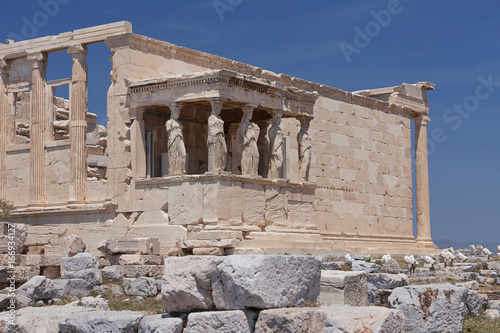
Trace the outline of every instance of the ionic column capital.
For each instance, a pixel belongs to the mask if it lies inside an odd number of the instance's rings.
[[[428,122],[431,120],[429,116],[426,114],[419,114],[415,119],[416,122],[420,123],[420,125],[425,126],[427,126]]]
[[[47,56],[46,53],[40,52],[31,52],[27,51],[27,61],[32,62],[34,68],[40,64],[38,63],[44,62],[47,60]]]
[[[82,54],[86,55],[88,52],[87,46],[83,44],[73,44],[68,48],[67,53],[70,55]]]

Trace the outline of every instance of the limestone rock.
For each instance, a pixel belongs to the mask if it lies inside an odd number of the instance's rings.
[[[344,264],[344,262],[322,262],[321,269],[322,270],[341,270]]]
[[[63,274],[62,279],[81,279],[85,280],[93,285],[100,284],[102,284],[102,276],[101,271],[97,268],[91,268],[89,269],[85,269],[74,271],[67,271],[67,272]]]
[[[83,242],[82,238],[76,235],[72,234],[63,239],[62,241],[61,248],[61,253],[62,257],[70,257],[74,256],[79,253],[84,252],[86,248],[86,244]]]
[[[500,300],[490,300],[489,299],[488,304],[491,309],[496,309],[500,311]]]
[[[202,312],[189,314],[188,321],[184,333],[214,332],[213,333],[225,332],[228,333],[232,332],[245,333],[251,333],[248,321],[244,312],[240,310],[235,311]]]
[[[321,262],[317,257],[309,256],[232,256],[226,257],[224,261],[215,268],[211,277],[214,304],[218,310],[226,310],[252,308],[257,308],[261,309],[296,306],[315,303],[319,293],[321,270]]]
[[[27,333],[35,332],[38,333],[59,333],[59,323],[62,318],[70,314],[85,311],[93,311],[82,307],[72,306],[51,306],[49,307],[28,307],[16,310],[16,321],[14,325],[9,324],[9,313],[7,312],[0,313],[0,328],[5,328],[4,332]]]
[[[365,272],[341,271],[323,271],[321,275],[320,288],[320,292],[318,300],[321,305],[339,305],[362,306],[367,305],[367,278]]]
[[[479,283],[477,281],[473,280],[474,281],[470,281],[463,283],[457,283],[456,286],[460,287],[464,287],[471,290],[478,290],[479,288]]]
[[[493,320],[499,320],[500,318],[500,311],[496,309],[488,309],[485,311],[485,315],[488,319]]]
[[[212,291],[210,276],[215,267],[222,262],[222,258],[210,256],[199,257],[193,256],[185,257],[169,257],[165,259],[164,265],[165,267],[162,282],[161,292],[163,305],[167,313],[178,312],[188,312],[196,310],[210,310],[214,309],[214,303],[211,295]]]
[[[409,280],[407,274],[398,274],[376,273],[367,274],[367,281],[368,285],[374,288],[381,289],[392,289],[409,285]]]
[[[489,270],[493,270],[500,271],[500,261],[489,261],[491,262],[487,262],[487,267]]]
[[[16,306],[19,308],[23,308],[30,307],[34,305],[34,301],[30,298],[28,296],[26,293],[20,290],[18,290],[17,289],[15,298],[16,302]]]
[[[476,291],[471,290],[467,290],[467,294],[466,305],[470,315],[474,316],[478,315],[481,309],[486,305],[487,301]]]
[[[415,285],[402,287],[394,289],[389,298],[390,307],[402,310],[407,319],[405,325],[405,331],[417,333],[432,332],[461,332],[465,317],[468,313],[467,304],[467,289],[454,286],[450,284],[435,284],[433,285]]]
[[[182,333],[183,327],[182,319],[178,318],[174,318],[167,314],[161,314],[157,315],[152,315],[144,316],[140,323],[139,328],[139,333]]]
[[[62,319],[59,324],[60,333],[83,333],[106,332],[128,332],[132,333],[138,331],[139,324],[144,314],[140,312],[128,311],[93,311],[89,312],[80,312],[69,314]]]
[[[122,279],[124,275],[123,267],[118,265],[112,265],[114,266],[110,266],[104,267],[101,271],[102,274],[107,280],[112,281],[118,281]]]
[[[142,276],[148,276],[150,277],[159,275],[159,269],[157,265],[130,265],[126,266],[122,266],[123,272],[123,276],[129,278],[134,278]]]
[[[40,300],[49,299],[53,297],[54,283],[49,279],[44,276],[34,276],[26,283],[19,287],[19,289],[27,294],[27,296],[34,300]]]
[[[355,260],[352,264],[351,268],[353,272],[354,271],[362,271],[366,273],[372,273],[376,271],[380,271],[382,268],[380,265],[373,263],[357,260]]]
[[[110,310],[107,301],[100,297],[83,297],[81,300],[70,303],[66,306],[82,306],[86,308],[92,308],[97,310],[108,311]]]
[[[336,306],[334,307],[298,308],[277,309],[265,310],[260,313],[256,324],[255,333],[294,332],[359,332],[382,333],[402,333],[405,320],[403,313],[399,310],[389,309],[381,307],[359,307],[353,308],[346,306]]]
[[[101,242],[98,247],[99,251],[110,254],[160,254],[160,246],[158,238],[131,238],[129,239],[114,239]]]
[[[156,279],[144,277],[140,277],[132,281],[128,280],[124,281],[124,291],[126,295],[133,296],[156,296],[158,292],[156,284]]]
[[[97,258],[90,253],[79,253],[71,257],[63,258],[62,260],[64,267],[67,271],[76,271],[86,269],[91,269],[99,267]]]
[[[395,260],[391,258],[384,263],[384,267],[387,269],[387,273],[392,274],[399,274],[400,272],[400,267],[396,260]]]
[[[11,303],[11,302],[12,297],[6,294],[0,294],[0,310],[3,310],[7,308]]]

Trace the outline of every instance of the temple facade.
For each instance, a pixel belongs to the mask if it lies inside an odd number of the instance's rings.
[[[284,253],[338,255],[346,251],[378,253],[426,253],[436,248],[431,239],[427,142],[428,104],[426,92],[435,86],[427,82],[353,92],[348,92],[134,34],[130,22],[119,22],[26,41],[0,44],[0,196],[17,207],[12,219],[28,225],[27,251],[58,255],[62,238],[71,233],[83,237],[89,250],[96,252],[99,241],[112,238],[155,237],[159,239],[162,254],[177,254],[181,251],[198,254],[265,253]],[[87,45],[105,42],[112,54],[111,84],[107,96],[107,129],[96,124],[96,115],[87,111],[88,90]],[[71,78],[46,81],[47,54],[66,51],[73,62]],[[416,171],[416,211],[417,237],[413,235],[412,162]],[[69,86],[69,100],[58,98],[53,92],[60,86]],[[416,154],[412,156],[412,127]]]

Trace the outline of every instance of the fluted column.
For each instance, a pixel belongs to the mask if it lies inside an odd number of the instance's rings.
[[[46,133],[48,126],[47,122],[48,120],[47,113],[45,109],[45,95],[46,59],[46,54],[39,52],[35,53],[29,53],[27,59],[31,63],[32,69],[31,103],[30,112],[30,119],[31,123],[30,136],[30,206],[44,206],[46,202],[45,183],[45,153]]]
[[[415,137],[416,187],[417,222],[417,241],[423,243],[432,242],[430,224],[430,209],[429,186],[428,159],[427,128],[427,124],[430,119],[427,115],[421,115],[415,119]]]
[[[85,45],[78,44],[71,46],[68,50],[68,54],[72,55],[73,60],[72,73],[71,103],[70,108],[71,113],[70,124],[71,165],[70,188],[70,203],[85,203],[87,195],[87,158],[86,135],[87,123],[86,119],[88,95],[87,87],[88,71],[86,59],[87,49]]]
[[[7,61],[3,59],[0,59],[0,199],[6,199],[7,191],[7,162],[6,149],[8,137],[9,112],[8,95],[8,73],[9,65]]]

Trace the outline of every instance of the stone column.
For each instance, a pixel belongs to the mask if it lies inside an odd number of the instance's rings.
[[[9,114],[8,91],[8,73],[9,65],[7,61],[2,58],[0,61],[0,199],[6,199],[7,191],[7,162],[6,147],[8,143],[8,136],[7,134],[9,130]]]
[[[429,187],[428,161],[427,124],[430,119],[427,115],[420,115],[415,120],[415,137],[416,187],[417,222],[417,241],[424,243],[432,243],[430,224],[430,210]]]
[[[309,178],[310,167],[312,155],[311,151],[312,149],[312,141],[310,136],[308,132],[310,122],[312,118],[307,116],[300,117],[301,129],[297,136],[298,146],[299,172],[299,182],[308,182]]]
[[[242,142],[241,170],[243,175],[258,175],[259,157],[259,152],[257,143],[259,132],[257,125],[251,122],[251,120],[255,107],[251,105],[245,105],[242,107],[243,115],[240,125],[240,134]]]
[[[225,171],[227,155],[227,149],[224,132],[224,122],[220,116],[224,100],[220,98],[209,99],[213,110],[208,120],[208,135],[207,139],[208,153],[208,172],[218,172]]]
[[[29,206],[38,207],[44,207],[46,202],[45,183],[45,153],[46,133],[48,126],[47,122],[48,118],[45,106],[45,83],[47,59],[46,54],[38,52],[36,53],[29,53],[27,59],[31,63],[32,69],[31,96],[30,121],[31,122],[30,135],[30,202]]]
[[[269,130],[270,149],[269,164],[267,177],[273,179],[281,177],[281,172],[283,165],[283,148],[284,144],[283,137],[283,133],[280,127],[281,121],[282,116],[284,112],[280,110],[273,110],[272,115],[272,125]]]
[[[87,158],[86,135],[87,123],[86,119],[88,96],[88,90],[87,86],[88,76],[88,71],[86,59],[87,49],[86,45],[76,44],[68,48],[68,54],[72,55],[73,60],[72,73],[72,80],[70,114],[70,142],[71,154],[70,158],[71,162],[70,168],[70,198],[69,203],[74,204],[84,204],[87,196]]]

